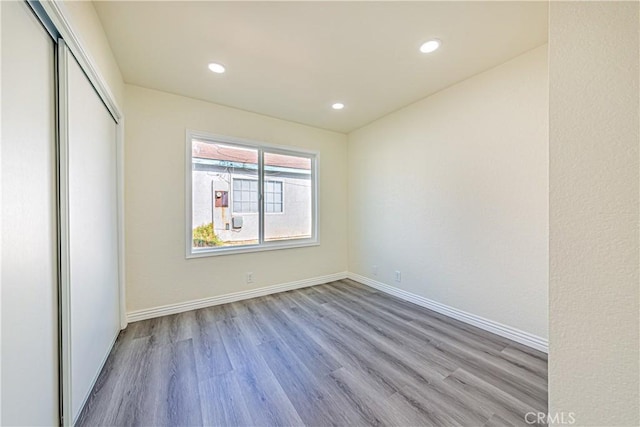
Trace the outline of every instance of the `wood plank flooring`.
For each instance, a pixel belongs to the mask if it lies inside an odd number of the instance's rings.
[[[527,412],[547,412],[547,359],[545,354],[348,280],[132,323],[121,333],[78,421],[78,426],[347,426],[383,425],[394,426],[487,426],[526,425],[524,417]]]

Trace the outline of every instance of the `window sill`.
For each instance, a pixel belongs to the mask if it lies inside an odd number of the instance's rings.
[[[210,248],[192,250],[186,254],[186,259],[190,259],[207,257],[257,252],[307,247],[317,246],[321,245],[319,241],[310,239],[306,239],[298,242],[276,242],[266,243],[262,245],[240,246],[233,246],[217,248]]]

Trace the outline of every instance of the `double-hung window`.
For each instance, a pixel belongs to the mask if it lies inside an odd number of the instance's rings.
[[[317,153],[302,150],[192,132],[187,132],[187,257],[193,257],[312,245],[317,244],[317,176],[318,158]]]

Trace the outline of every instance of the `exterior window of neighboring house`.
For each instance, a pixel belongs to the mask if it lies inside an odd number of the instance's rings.
[[[283,183],[279,181],[265,181],[265,213],[283,213]]]
[[[233,179],[233,213],[258,213],[258,181],[250,179]],[[265,198],[265,213],[283,213],[283,191],[282,182],[276,181],[265,181],[265,188],[264,192]]]
[[[233,179],[233,209],[234,213],[258,213],[258,181],[249,179]]]
[[[192,132],[188,132],[187,139],[187,258],[194,257],[314,245],[318,245],[317,204],[317,153],[286,147],[277,147],[266,144]]]

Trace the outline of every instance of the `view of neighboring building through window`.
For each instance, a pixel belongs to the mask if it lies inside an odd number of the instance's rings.
[[[192,138],[190,142],[191,154],[191,254],[228,250],[232,247],[241,248],[280,246],[287,243],[312,243],[315,239],[315,176],[316,159],[314,154],[272,148],[259,145],[254,146],[201,138]]]
[[[233,179],[233,191],[232,195],[233,199],[233,213],[258,213],[259,209],[258,208],[258,180],[244,179]]]
[[[283,213],[283,182],[279,181],[265,181],[265,213]]]
[[[265,203],[264,232],[264,241],[274,241],[310,237],[312,232],[312,159],[308,156],[288,155],[264,152]]]
[[[258,213],[258,181],[246,179],[233,179],[233,213]],[[283,212],[283,182],[279,181],[265,181],[265,213],[279,213]]]

